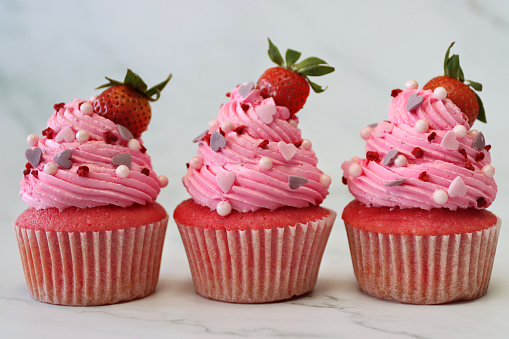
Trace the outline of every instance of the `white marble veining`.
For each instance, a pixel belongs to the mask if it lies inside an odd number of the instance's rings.
[[[231,338],[240,337],[265,338],[505,338],[509,329],[509,234],[505,229],[509,214],[509,161],[505,128],[509,126],[507,102],[507,84],[509,48],[509,2],[505,1],[334,1],[141,1],[127,0],[105,1],[58,1],[2,0],[0,6],[0,145],[4,159],[0,168],[0,216],[3,225],[0,229],[0,337],[76,338],[107,337]],[[197,152],[190,140],[202,131],[210,119],[215,118],[225,93],[241,82],[254,80],[271,65],[266,53],[268,36],[283,50],[290,48],[302,51],[304,56],[317,55],[336,67],[336,72],[315,81],[330,88],[321,95],[312,94],[300,116],[303,136],[312,140],[321,168],[333,178],[331,193],[324,205],[340,212],[351,198],[341,180],[340,164],[344,160],[363,153],[364,143],[359,134],[361,127],[386,118],[391,91],[413,78],[423,84],[432,77],[441,74],[443,56],[450,41],[457,41],[452,52],[460,55],[466,78],[482,82],[488,124],[475,123],[491,144],[499,195],[490,209],[503,219],[502,229],[490,287],[486,296],[476,301],[437,306],[415,306],[382,301],[363,294],[358,288],[353,275],[345,232],[340,220],[336,224],[325,253],[317,286],[311,294],[284,302],[260,305],[238,305],[207,300],[194,293],[185,253],[176,228],[170,223],[166,239],[159,285],[155,294],[142,300],[110,306],[79,308],[48,305],[32,300],[26,288],[12,223],[25,206],[18,194],[18,182],[22,175],[26,135],[44,129],[54,103],[97,94],[93,89],[104,82],[104,75],[121,79],[128,66],[141,75],[151,85],[173,73],[174,77],[159,101],[153,104],[153,120],[144,138],[156,171],[169,177],[170,184],[157,199],[170,211],[188,195],[181,183],[187,160]]]

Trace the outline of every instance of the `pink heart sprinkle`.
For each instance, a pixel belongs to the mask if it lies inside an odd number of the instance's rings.
[[[33,167],[37,167],[39,164],[41,160],[42,155],[42,151],[41,148],[37,147],[33,148],[35,149],[27,149],[25,152],[25,156],[27,160]]]
[[[254,87],[254,83],[252,82],[246,82],[248,83],[241,84],[238,88],[238,94],[243,97],[245,98],[251,91]]]
[[[234,183],[236,176],[234,172],[221,172],[216,175],[216,182],[220,188],[221,188],[224,193],[228,193],[231,189]]]
[[[457,151],[459,148],[460,143],[456,140],[456,134],[453,130],[449,130],[444,136],[441,142],[441,147],[448,150]]]
[[[261,105],[255,108],[255,110],[258,116],[265,124],[269,124],[273,122],[273,115],[277,113],[277,109],[275,106],[271,105]]]
[[[278,144],[278,147],[280,152],[287,161],[291,160],[294,156],[296,154],[297,150],[296,146],[293,144],[292,143],[288,144],[282,141],[281,140]]]
[[[458,196],[462,197],[466,195],[467,191],[467,188],[464,182],[460,176],[457,176],[451,183],[449,187],[447,192],[450,197],[454,197]]]
[[[411,111],[417,109],[422,104],[423,100],[423,96],[417,95],[416,93],[412,93],[409,97],[407,101],[406,107],[407,111]]]
[[[66,126],[56,135],[55,140],[56,142],[60,143],[63,141],[67,142],[68,143],[74,141],[75,137],[75,133],[74,132],[70,126]]]
[[[392,123],[385,121],[381,121],[376,127],[375,131],[375,135],[380,138],[381,137],[383,137],[386,132],[392,132],[394,126]]]

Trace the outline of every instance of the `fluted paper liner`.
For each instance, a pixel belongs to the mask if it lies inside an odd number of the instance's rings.
[[[378,298],[412,304],[439,304],[462,300],[470,300],[482,297],[488,289],[501,223],[499,218],[496,225],[486,229],[470,233],[431,236],[397,235],[365,231],[346,224],[346,228],[355,276],[362,290],[369,294]]]
[[[312,290],[316,283],[322,257],[336,216],[336,212],[330,211],[329,215],[321,219],[304,224],[267,229],[229,230],[188,226],[177,223],[187,255],[196,292],[205,297],[223,301],[241,303],[262,303],[286,299],[303,294]]]
[[[167,217],[156,223],[135,227],[108,231],[64,232],[33,230],[15,227],[23,267],[29,291],[33,298],[46,303],[76,306],[85,306],[109,304],[141,298],[149,295],[154,292],[158,279],[164,239],[168,221]]]

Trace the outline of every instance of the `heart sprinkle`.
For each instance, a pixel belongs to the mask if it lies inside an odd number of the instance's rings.
[[[273,117],[277,112],[277,110],[275,106],[271,105],[259,105],[255,110],[255,111],[258,116],[265,124],[269,124],[273,122],[274,117]]]
[[[238,94],[243,97],[245,98],[251,91],[254,87],[254,83],[252,82],[246,82],[248,83],[241,84],[238,88]]]
[[[202,140],[208,132],[208,130],[206,130],[199,135],[193,139],[193,143],[196,143]]]
[[[216,182],[221,189],[224,193],[228,193],[231,189],[234,183],[236,176],[234,172],[221,172],[216,175]]]
[[[129,169],[131,168],[132,160],[131,154],[127,153],[119,153],[121,154],[117,154],[112,157],[112,164],[117,166],[124,165]]]
[[[388,166],[394,162],[399,153],[397,149],[393,149],[387,153],[383,161],[383,165],[386,166]]]
[[[456,139],[456,134],[453,130],[449,130],[444,136],[440,144],[444,149],[456,151],[459,149],[460,144]]]
[[[70,126],[66,126],[54,137],[55,141],[60,143],[63,141],[64,141],[68,143],[74,141],[75,137],[75,136],[74,132]]]
[[[288,161],[292,159],[296,153],[297,151],[297,149],[294,144],[290,143],[290,144],[285,143],[284,141],[280,141],[278,144],[278,147],[281,154],[282,154],[286,161]]]
[[[25,156],[27,160],[33,167],[37,167],[39,164],[41,160],[42,155],[42,151],[41,148],[37,147],[36,147],[32,149],[27,149],[25,152]]]
[[[389,187],[398,186],[405,182],[405,179],[397,179],[399,180],[394,180],[385,182],[384,185],[385,187]]]
[[[132,139],[133,138],[133,134],[125,127],[119,124],[117,124],[117,129],[120,135],[123,140],[128,141]]]
[[[423,96],[417,95],[416,93],[412,93],[408,98],[406,107],[407,111],[412,111],[418,108],[422,104],[423,100]]]
[[[478,151],[480,151],[484,149],[485,147],[485,139],[483,134],[481,133],[483,132],[479,132],[474,139],[471,147]]]
[[[220,133],[217,131],[213,131],[211,135],[210,142],[210,146],[212,150],[216,152],[221,148],[225,147],[226,145],[226,140],[224,136]]]
[[[447,192],[449,196],[450,197],[454,197],[458,196],[462,197],[466,195],[467,191],[467,188],[463,180],[460,176],[457,176],[451,183],[449,187]]]
[[[301,176],[295,175],[290,175],[288,178],[288,182],[291,189],[297,189],[301,186],[306,184],[310,181],[306,178]]]
[[[61,151],[57,154],[57,155],[53,157],[53,159],[57,165],[61,167],[61,168],[68,169],[72,167],[72,160],[70,159],[72,155],[72,151],[69,149],[65,149]]]

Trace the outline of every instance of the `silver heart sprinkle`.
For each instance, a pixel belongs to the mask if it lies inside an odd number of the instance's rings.
[[[196,143],[202,140],[204,136],[208,133],[208,130],[206,130],[199,135],[193,139],[193,143]]]
[[[474,139],[471,147],[478,151],[480,151],[484,149],[485,147],[485,139],[483,134],[481,133],[483,132],[479,132]]]
[[[399,186],[400,185],[403,183],[404,183],[405,179],[400,179],[398,180],[388,181],[384,183],[384,186],[387,187]]]
[[[238,89],[238,91],[239,95],[245,98],[251,91],[254,87],[254,83],[252,82],[246,82],[248,83],[241,84]]]
[[[218,131],[214,131],[211,135],[210,144],[211,149],[216,152],[221,148],[225,147],[226,145],[226,140],[224,136],[220,133]]]
[[[420,96],[415,93],[412,93],[409,97],[407,101],[406,107],[407,111],[411,111],[416,109],[417,108],[422,104],[423,100],[423,96]]]
[[[72,155],[72,151],[69,149],[64,149],[55,156],[54,155],[53,159],[61,168],[68,169],[72,167],[72,160],[70,160],[70,159]]]
[[[132,159],[131,154],[127,153],[121,153],[112,157],[112,164],[117,166],[124,165],[131,169]]]
[[[377,127],[378,123],[371,123],[373,124],[369,124],[368,127],[372,127],[370,128],[375,129]]]
[[[41,160],[42,154],[42,150],[38,147],[36,147],[32,149],[27,149],[25,152],[25,156],[27,160],[33,167],[37,167],[39,164]]]
[[[399,154],[398,150],[394,149],[393,149],[387,153],[383,161],[383,165],[386,166],[388,166],[393,163],[393,162],[398,155]]]
[[[304,185],[308,183],[310,181],[306,178],[301,176],[294,175],[290,175],[288,178],[288,182],[291,189],[297,189],[302,185]]]
[[[120,135],[123,140],[128,141],[132,139],[133,137],[132,133],[125,127],[119,124],[117,124],[117,129]]]

